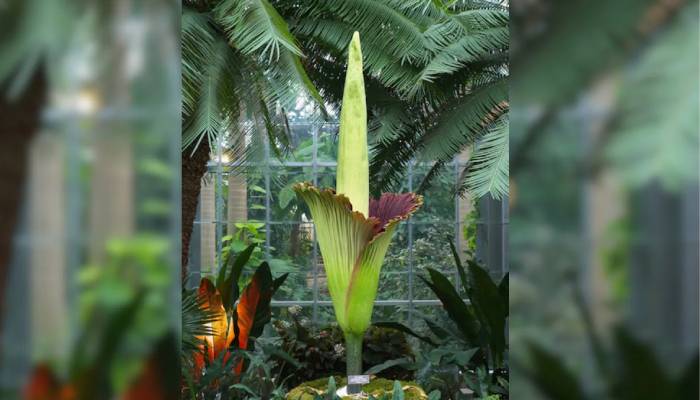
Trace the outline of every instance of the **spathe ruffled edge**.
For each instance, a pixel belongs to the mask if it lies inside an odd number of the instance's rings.
[[[369,212],[371,218],[377,218],[380,222],[375,228],[375,236],[384,231],[390,226],[403,220],[406,220],[423,205],[423,196],[410,192],[405,193],[383,193],[379,199],[370,199]]]
[[[343,194],[338,194],[333,188],[318,188],[309,182],[302,182],[294,185],[293,188],[296,192],[311,192],[323,199],[333,201],[340,204],[345,207],[355,220],[361,223],[371,225],[373,233],[373,237],[370,243],[379,235],[384,232],[391,226],[401,221],[406,220],[423,205],[423,196],[411,192],[405,193],[383,193],[379,199],[370,199],[369,217],[358,211],[354,211],[350,200]]]

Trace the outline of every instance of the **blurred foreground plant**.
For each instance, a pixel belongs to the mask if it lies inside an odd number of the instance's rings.
[[[106,259],[99,265],[86,265],[76,275],[80,289],[77,301],[80,311],[78,333],[67,361],[67,368],[50,368],[48,362],[38,363],[23,393],[25,399],[82,399],[105,398],[139,399],[139,393],[152,393],[154,399],[174,398],[167,384],[178,374],[170,369],[177,362],[170,357],[177,352],[169,327],[167,297],[172,281],[167,260],[169,247],[167,240],[151,235],[139,235],[128,239],[119,238],[111,239],[106,246]],[[64,366],[64,360],[51,360],[54,367]]]
[[[595,331],[590,314],[580,293],[577,291],[577,304],[582,316],[595,361],[595,365],[604,385],[600,387],[586,385],[583,377],[579,377],[560,357],[543,346],[533,342],[529,343],[530,366],[526,370],[526,374],[547,399],[580,400],[605,398],[615,400],[647,400],[657,399],[680,400],[699,398],[700,372],[697,352],[687,364],[671,365],[664,365],[654,352],[654,347],[640,340],[622,324],[614,329],[612,340],[607,347],[602,337]]]

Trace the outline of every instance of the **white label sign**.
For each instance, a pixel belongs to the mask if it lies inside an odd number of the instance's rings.
[[[369,375],[351,375],[349,376],[348,377],[348,384],[350,385],[363,384],[367,384],[371,381]]]

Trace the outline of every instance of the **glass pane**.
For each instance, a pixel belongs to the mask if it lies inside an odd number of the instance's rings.
[[[405,324],[409,323],[408,322],[408,314],[405,306],[393,306],[375,305],[373,312],[372,321],[375,322],[383,322],[388,321],[397,322]]]
[[[290,273],[284,283],[274,295],[273,300],[282,301],[311,301],[314,299],[313,292],[313,275],[309,272],[296,271]],[[277,277],[282,274],[273,271],[273,276]]]
[[[413,260],[414,264],[413,271],[417,274],[427,275],[426,268],[430,267],[444,273],[452,282],[456,270],[454,266],[454,260],[449,243],[450,240],[454,240],[455,233],[455,225],[452,223],[432,224],[420,223],[415,223],[413,227],[413,234],[414,238],[413,245]],[[430,290],[420,279],[414,279],[414,299],[435,299],[435,295]]]
[[[407,300],[410,298],[409,293],[409,272],[393,272],[382,270],[378,287],[377,300]]]
[[[442,222],[447,222],[454,221],[455,217],[455,208],[454,191],[455,173],[453,165],[448,165],[443,170],[443,172],[432,180],[426,195],[424,195],[424,205],[414,216],[415,220],[419,221]],[[424,179],[431,169],[431,165],[419,164],[413,167],[413,187],[416,191]]]
[[[322,162],[333,162],[337,161],[337,148],[338,132],[339,124],[324,124],[319,131],[318,142],[317,159]]]
[[[409,255],[408,232],[408,222],[401,222],[394,233],[393,239],[388,249],[382,268],[382,272],[409,272]]]
[[[248,220],[264,221],[266,216],[265,209],[266,211],[266,196],[267,192],[265,188],[265,180],[262,171],[250,171],[246,173],[247,189],[246,187],[247,195],[247,210]]]
[[[313,167],[275,167],[271,169],[271,194],[270,215],[271,221],[278,222],[296,222],[301,220],[301,215],[300,202],[292,188],[294,184],[307,181],[313,181]]]
[[[317,186],[321,188],[335,188],[336,182],[335,183],[336,167],[319,167],[317,177]]]
[[[310,124],[296,122],[291,124],[290,123],[291,137],[291,145],[293,150],[288,160],[288,161],[303,162],[311,162],[313,158],[313,130],[317,128]]]

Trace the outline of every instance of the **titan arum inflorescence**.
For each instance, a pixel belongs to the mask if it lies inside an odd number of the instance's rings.
[[[349,47],[348,64],[340,120],[337,178],[336,189],[319,189],[308,183],[295,184],[294,190],[307,204],[316,227],[317,237],[326,272],[328,285],[337,320],[344,333],[346,341],[348,375],[358,375],[362,373],[362,338],[369,325],[378,286],[381,266],[393,234],[399,222],[406,219],[422,205],[422,197],[413,193],[383,193],[379,199],[369,199],[369,171],[367,137],[367,114],[359,33],[355,32]]]

